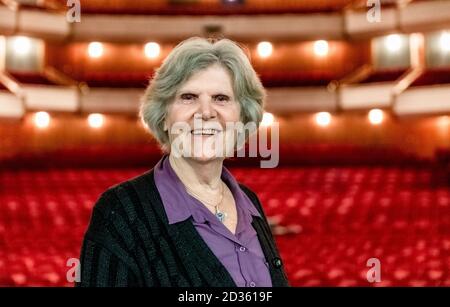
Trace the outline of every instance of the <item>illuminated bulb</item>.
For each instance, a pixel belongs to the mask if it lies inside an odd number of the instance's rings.
[[[35,125],[39,128],[45,128],[49,126],[50,120],[50,115],[46,112],[40,111],[35,114],[34,119]]]
[[[380,124],[383,122],[384,116],[383,111],[379,109],[373,109],[369,112],[368,117],[371,124],[376,125]]]
[[[264,58],[268,57],[272,54],[273,48],[271,43],[269,42],[260,42],[257,47],[257,51],[260,57]]]
[[[385,40],[385,47],[391,52],[396,52],[400,50],[402,42],[401,43],[401,38],[399,35],[395,34],[390,34],[392,35],[387,36]]]
[[[273,124],[274,120],[274,118],[273,114],[266,112],[263,115],[262,121],[261,122],[261,126],[271,126]]]
[[[440,47],[444,52],[450,52],[450,33],[446,32],[443,32],[440,37],[439,41]]]
[[[27,37],[19,36],[21,37],[16,37],[13,42],[13,46],[15,53],[19,54],[20,55],[24,55],[28,54],[31,50],[32,46],[31,40]]]
[[[99,128],[103,126],[104,120],[104,116],[101,114],[95,113],[88,115],[88,123],[91,128]]]
[[[328,54],[329,49],[328,42],[324,40],[319,40],[314,43],[314,53],[318,56],[324,56]]]
[[[324,127],[329,125],[331,121],[331,114],[328,112],[320,112],[316,114],[315,118],[317,125]]]
[[[91,42],[88,47],[88,53],[90,57],[94,58],[98,58],[102,56],[103,54],[103,44],[99,42]]]
[[[445,115],[443,116],[438,117],[437,122],[438,127],[445,129],[448,129],[450,125],[450,117]]]
[[[151,58],[157,58],[160,53],[160,47],[158,43],[152,42],[150,42],[146,44],[144,50],[146,57]]]

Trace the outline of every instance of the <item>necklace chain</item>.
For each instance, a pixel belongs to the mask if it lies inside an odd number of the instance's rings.
[[[194,197],[200,201],[205,205],[210,207],[214,207],[214,212],[216,217],[223,223],[226,217],[227,217],[227,213],[225,212],[220,211],[219,206],[220,205],[222,204],[224,197],[226,186],[224,182],[219,178],[220,186],[221,189],[220,194],[220,199],[217,203],[213,204],[212,205],[210,200],[206,201],[204,199],[204,195],[198,195],[200,194],[193,189],[192,189],[189,184],[190,180],[181,172],[177,172],[175,168],[174,169],[174,170],[176,174],[179,178],[185,187],[187,193]],[[169,156],[169,160],[171,157],[173,156]]]
[[[214,207],[216,217],[222,222],[224,222],[225,218],[228,215],[224,212],[220,211],[219,205],[221,205],[223,201],[225,190],[224,184],[221,180],[220,183],[221,190],[220,194],[221,196],[219,201],[215,204],[211,204],[204,200],[202,198],[200,195],[187,186],[186,187],[187,192],[199,200],[204,204],[211,207]]]

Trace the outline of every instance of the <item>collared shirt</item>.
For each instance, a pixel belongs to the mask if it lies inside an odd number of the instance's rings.
[[[255,230],[251,224],[254,215],[260,217],[260,214],[246,194],[240,189],[239,185],[227,168],[223,166],[221,178],[231,191],[235,201],[238,219],[235,234],[228,230],[222,222],[196,198],[188,194],[185,187],[172,168],[169,161],[169,156],[165,155],[157,164],[154,169],[155,183],[162,200],[169,224],[180,222],[192,217],[194,226],[207,245],[227,270],[238,287],[270,287],[272,284],[268,266]]]

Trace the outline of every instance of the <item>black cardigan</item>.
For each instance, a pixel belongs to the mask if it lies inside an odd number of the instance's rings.
[[[191,219],[170,225],[167,218],[160,196],[154,181],[153,170],[149,170],[144,174],[114,186],[110,188],[101,195],[94,207],[92,217],[83,242],[80,259],[81,263],[80,271],[81,279],[75,286],[151,286],[230,287],[236,286],[226,269],[212,252],[196,230]],[[241,189],[247,194],[263,217],[253,217],[252,225],[256,231],[269,266],[273,287],[288,286],[287,278],[269,226],[260,203],[254,192],[240,183]]]

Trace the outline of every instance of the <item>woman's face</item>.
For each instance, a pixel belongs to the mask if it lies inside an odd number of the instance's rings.
[[[204,161],[223,158],[234,151],[236,133],[232,124],[239,122],[240,118],[240,105],[235,99],[231,78],[227,70],[219,64],[215,64],[193,74],[180,88],[177,92],[174,101],[170,104],[164,126],[169,133],[169,138],[171,145],[171,153],[177,153],[185,157]]]

